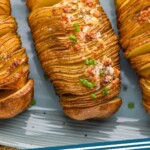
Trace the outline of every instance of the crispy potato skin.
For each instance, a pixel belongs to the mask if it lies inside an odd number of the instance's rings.
[[[22,88],[18,90],[14,93],[9,96],[2,99],[0,99],[0,119],[12,118],[13,117],[24,111],[24,110],[28,108],[31,102],[33,95],[33,85],[34,83],[32,79],[28,79],[30,80],[28,81],[27,82]]]
[[[31,30],[37,54],[41,63],[43,69],[46,73],[52,82],[60,99],[60,103],[63,108],[66,115],[73,119],[78,120],[84,120],[94,118],[106,118],[112,116],[120,107],[122,102],[120,98],[116,98],[120,91],[120,75],[119,52],[118,41],[117,37],[112,29],[111,25],[98,0],[78,0],[78,2],[70,0],[27,0],[27,5],[30,11],[31,11],[28,20]],[[110,65],[110,61],[112,60],[112,64],[113,70],[117,75],[113,77],[113,82],[107,82],[109,83],[101,86],[102,87],[97,86],[90,88],[82,85],[80,82],[82,78],[86,78],[86,70],[87,70],[93,68],[97,68],[98,79],[99,77],[99,69],[98,62],[95,66],[91,67],[84,63],[86,59],[95,60],[101,63],[105,57],[107,59],[105,68]],[[94,98],[92,97],[93,93],[97,96]],[[103,92],[108,90],[105,88],[109,88],[109,92]],[[70,35],[75,35],[76,37],[72,36]],[[79,29],[81,31],[76,31]],[[93,77],[95,74],[93,72]]]
[[[20,113],[27,109],[31,102],[33,95],[33,91],[34,83],[32,79],[28,79],[29,70],[28,57],[24,48],[22,48],[21,43],[20,37],[17,33],[17,23],[14,17],[11,16],[11,10],[10,1],[8,0],[4,0],[0,2],[0,119],[5,119],[14,117]]]
[[[105,103],[91,107],[83,108],[64,108],[64,110],[65,114],[69,116],[69,117],[73,119],[82,121],[83,120],[91,118],[100,118],[102,119],[110,117],[116,113],[120,107],[122,103],[121,99],[117,99],[116,101],[108,102],[110,103]]]
[[[150,35],[150,24],[149,20],[150,16],[150,4],[149,0],[135,0],[131,1],[127,0],[126,1],[120,0],[115,0],[116,6],[116,10],[118,14],[118,24],[120,35],[120,43],[123,49],[125,57],[129,60],[132,66],[135,70],[137,73],[139,77],[139,83],[142,90],[143,98],[142,102],[144,106],[148,113],[150,112]]]

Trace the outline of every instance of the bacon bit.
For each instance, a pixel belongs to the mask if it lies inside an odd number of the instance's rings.
[[[115,87],[119,84],[120,80],[119,82],[119,78],[116,78],[116,79],[112,81],[112,86]]]
[[[12,71],[13,71],[14,68],[18,67],[21,63],[21,59],[17,59],[15,58],[13,63],[9,66],[9,70]]]
[[[95,72],[91,69],[93,68],[89,68],[88,70],[87,68],[87,72],[92,76],[96,75],[95,74]]]
[[[108,58],[104,57],[104,61],[103,59],[104,63],[105,64],[103,65],[108,66],[112,64],[112,62],[111,58]]]
[[[95,58],[98,54],[95,50],[93,53],[93,54]]]
[[[95,38],[95,36],[93,32],[89,32],[86,34],[86,38],[89,40],[91,40]]]
[[[82,31],[86,25],[87,24],[81,24],[80,27]]]
[[[65,30],[66,34],[69,34],[70,32],[70,30],[66,28]]]
[[[107,76],[104,77],[104,82],[107,83],[111,81],[112,80],[112,76],[107,75]]]
[[[105,82],[105,77],[101,77],[100,80],[100,84],[102,84],[102,86]]]
[[[52,9],[53,16],[54,15],[58,15],[60,12],[56,9]]]
[[[119,77],[120,73],[120,71],[118,69],[114,68],[114,77]]]
[[[139,23],[144,23],[142,22],[148,21],[149,23],[150,19],[150,8],[149,8],[145,10],[144,10],[139,13],[139,15],[138,19]]]
[[[64,13],[66,13],[70,12],[71,8],[70,6],[64,6],[63,9]]]
[[[94,5],[93,0],[82,0],[82,2],[83,2],[90,7],[92,7]]]
[[[98,40],[98,48],[104,48],[104,42],[102,40]]]
[[[92,13],[93,15],[93,16],[97,18],[100,17],[100,12],[97,10],[96,10]]]
[[[75,44],[74,43],[73,48],[75,51],[79,51],[80,49],[80,48],[79,44]]]

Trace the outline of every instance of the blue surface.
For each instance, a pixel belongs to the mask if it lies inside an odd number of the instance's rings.
[[[120,62],[121,64],[122,90],[120,94],[123,100],[123,104],[119,111],[110,119],[100,120],[81,121],[81,122],[72,120],[68,118],[64,115],[60,106],[58,98],[55,94],[52,84],[45,80],[44,75],[34,49],[34,47],[30,31],[27,22],[28,11],[26,7],[25,0],[11,0],[12,4],[13,15],[16,17],[18,23],[19,29],[18,31],[21,36],[23,45],[27,50],[29,56],[30,70],[31,71],[30,75],[35,81],[35,93],[34,97],[37,102],[36,106],[31,107],[29,110],[14,118],[9,120],[0,120],[0,144],[14,147],[23,148],[27,149],[32,148],[73,145],[77,144],[98,143],[100,142],[133,139],[150,138],[150,120],[143,107],[141,104],[141,92],[138,84],[138,80],[137,76],[127,61],[123,56],[121,51],[121,58]],[[109,17],[115,31],[117,34],[116,17],[113,0],[101,0],[102,5],[108,16]],[[127,104],[131,102],[135,104],[134,109],[129,109]]]

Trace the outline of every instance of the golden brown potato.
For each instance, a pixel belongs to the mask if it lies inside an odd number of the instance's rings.
[[[3,0],[0,4],[0,119],[4,119],[13,117],[25,110],[30,104],[33,96],[33,81],[32,79],[28,79],[29,70],[28,57],[24,48],[22,48],[20,38],[16,31],[17,29],[17,25],[16,21],[10,14],[11,9],[9,0]]]
[[[43,68],[52,82],[60,99],[60,103],[63,108],[66,115],[77,120],[83,120],[93,118],[106,118],[112,116],[119,108],[121,104],[121,99],[115,96],[120,93],[120,76],[119,55],[118,57],[119,50],[117,38],[102,8],[97,0],[88,1],[86,0],[48,0],[44,1],[40,0],[27,0],[27,6],[31,12],[28,19],[34,41],[35,47]]]
[[[110,101],[106,103],[101,103],[103,104],[96,105],[92,107],[88,107],[80,108],[81,107],[75,108],[64,108],[64,112],[70,117],[76,120],[83,120],[91,118],[106,118],[111,117],[114,113],[118,112],[117,111],[120,107],[122,103],[121,99],[119,98],[115,98]]]
[[[23,111],[28,108],[31,102],[31,100],[33,96],[33,80],[31,79],[29,80],[25,83],[23,87],[18,90],[0,91],[0,119],[2,119],[11,118],[15,116]]]
[[[116,4],[116,10],[118,14],[118,24],[120,35],[120,43],[124,51],[124,55],[128,58],[131,63],[131,64],[136,71],[139,76],[139,82],[142,90],[143,96],[143,104],[148,112],[150,112],[150,1],[148,0],[115,0]]]

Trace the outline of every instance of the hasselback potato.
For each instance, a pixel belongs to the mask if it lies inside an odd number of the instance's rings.
[[[33,81],[32,79],[28,79],[29,70],[28,57],[25,50],[26,49],[21,47],[21,43],[19,35],[17,33],[17,24],[15,18],[11,16],[11,10],[10,1],[8,0],[1,0],[0,3],[0,117],[1,119],[14,117],[15,116],[24,110],[29,106],[32,99],[33,91]]]
[[[143,104],[145,107],[148,113],[150,113],[150,1],[148,0],[117,0],[115,1],[116,5],[116,10],[118,14],[118,24],[120,35],[120,43],[124,51],[125,58],[129,59],[129,60],[132,66],[136,71],[139,76],[139,82],[142,90],[143,96]]]
[[[83,120],[93,118],[106,118],[112,116],[119,108],[122,102],[120,98],[117,96],[120,91],[120,73],[118,40],[112,29],[111,25],[98,0],[31,0],[27,0],[27,5],[30,11],[31,11],[28,19],[34,41],[37,54],[41,62],[42,67],[52,82],[60,98],[60,102],[66,115],[77,120]]]

